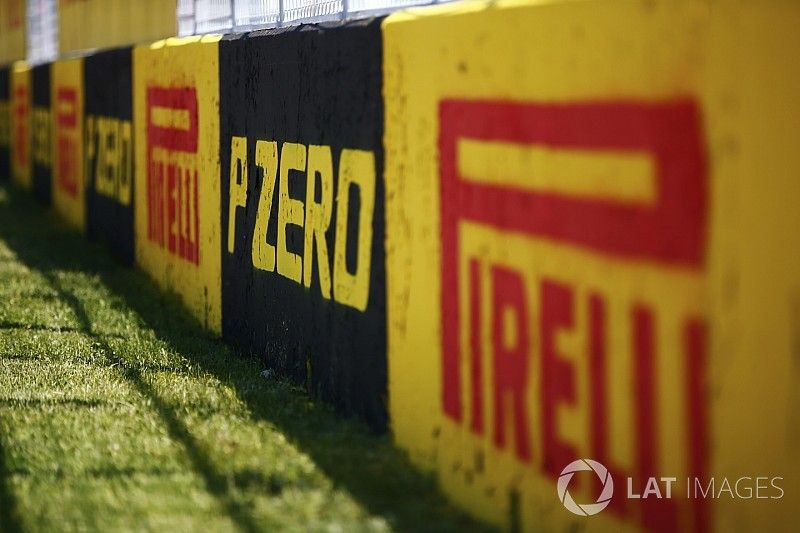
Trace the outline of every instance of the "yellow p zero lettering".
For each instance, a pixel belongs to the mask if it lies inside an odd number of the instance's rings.
[[[271,141],[257,140],[255,153],[256,163],[263,171],[263,181],[260,193],[252,244],[252,262],[254,267],[261,270],[274,271],[276,259],[275,247],[266,242],[266,237],[270,216],[274,191],[278,170],[278,161],[277,142]]]
[[[120,152],[118,188],[118,199],[121,204],[126,206],[130,205],[132,195],[133,175],[133,164],[132,127],[130,121],[119,121],[119,140]]]
[[[291,199],[289,195],[289,174],[291,170],[305,171],[306,165],[306,149],[305,145],[294,143],[284,143],[281,150],[280,165],[279,200],[277,239],[278,252],[277,261],[278,273],[300,284],[302,277],[302,260],[299,255],[289,252],[287,248],[286,226],[290,224],[302,227],[304,220],[304,206],[302,201]]]
[[[92,162],[96,155],[97,150],[96,133],[96,119],[94,115],[86,115],[84,128],[85,134],[84,175],[85,177],[92,176]],[[96,179],[95,181],[95,189],[96,187]]]
[[[32,145],[34,162],[40,165],[51,166],[51,151],[50,134],[51,130],[50,117],[50,113],[48,108],[35,106],[33,109],[32,121],[33,119],[33,138]]]
[[[97,123],[100,141],[99,146],[98,169],[98,184],[103,183],[104,194],[112,198],[117,198],[118,192],[118,177],[120,168],[118,163],[119,149],[119,140],[117,132],[117,120],[106,117],[99,117]]]
[[[133,158],[132,127],[131,122],[115,118],[91,115],[85,115],[84,139],[85,155],[84,161],[85,176],[94,176],[93,185],[96,192],[114,200],[125,206],[129,206],[132,198],[133,176]]]
[[[367,309],[369,291],[371,260],[372,227],[375,198],[375,161],[373,152],[363,150],[343,149],[340,156],[338,188],[334,265],[334,297],[336,301],[363,311]],[[349,202],[349,193],[351,185],[359,187],[360,209],[358,221],[357,252],[357,261],[355,273],[348,272],[346,261]]]
[[[118,198],[119,192],[119,183],[121,168],[119,163],[120,155],[119,121],[115,119],[105,117],[100,119],[104,125],[105,131],[102,138],[104,146],[103,149],[104,156],[102,159],[104,163],[103,168],[103,172],[106,176],[109,182],[113,198]]]
[[[247,138],[234,136],[231,139],[231,147],[229,189],[229,204],[228,225],[227,248],[230,254],[234,253],[235,243],[236,210],[240,207],[245,208],[247,199],[248,174],[247,165]]]
[[[112,169],[110,169],[108,163],[110,159],[109,152],[114,152],[109,146],[110,137],[113,143],[113,134],[109,124],[109,120],[105,117],[98,117],[96,120],[97,135],[99,140],[97,147],[97,155],[95,167],[96,171],[95,185],[98,192],[103,195],[111,198],[115,197],[115,182]]]
[[[321,293],[324,298],[331,299],[331,285],[329,256],[325,236],[331,221],[333,198],[333,170],[331,150],[328,146],[309,145],[308,151],[307,178],[305,213],[304,253],[303,260],[303,283],[306,287],[310,287],[313,274],[313,246],[316,241],[317,259]],[[316,203],[316,175],[320,175],[320,202]]]

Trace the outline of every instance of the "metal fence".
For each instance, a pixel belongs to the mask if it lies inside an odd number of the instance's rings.
[[[57,9],[56,0],[27,0],[26,13],[26,28],[27,58],[29,63],[34,64],[51,61],[58,56],[58,38]]]
[[[438,3],[444,0],[178,0],[177,8],[178,18],[178,36],[184,36],[208,33],[222,33],[248,30],[330,20],[342,20],[391,11],[408,6]]]

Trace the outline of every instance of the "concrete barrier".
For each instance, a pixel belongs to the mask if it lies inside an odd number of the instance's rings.
[[[41,64],[32,68],[31,78],[32,84],[32,106],[31,127],[32,131],[31,142],[32,185],[34,194],[38,201],[45,205],[50,205],[52,197],[52,177],[53,129],[51,109],[51,85],[50,64]]]
[[[379,19],[352,23],[259,32],[224,40],[220,44],[220,96],[221,102],[223,335],[226,340],[263,358],[268,366],[306,386],[311,393],[334,403],[343,411],[359,414],[379,430],[386,427],[385,303],[381,65],[381,39]]]
[[[26,15],[26,0],[5,0],[0,3],[0,65],[9,64],[16,61],[25,59],[26,47],[25,37]]]
[[[84,165],[84,100],[83,57],[55,61],[51,67],[51,96],[54,149],[52,171],[53,180],[52,193],[54,208],[68,224],[81,231],[85,229],[85,201],[84,190],[85,186]]]
[[[132,58],[132,48],[121,48],[103,51],[86,57],[84,63],[85,97],[85,176],[86,228],[88,239],[105,241],[116,257],[125,264],[133,264],[135,255],[134,212],[134,164]]]
[[[791,3],[494,2],[465,4],[394,14],[384,23],[389,387],[392,425],[397,441],[417,463],[436,472],[445,491],[464,508],[493,523],[519,529],[649,530],[654,531],[780,529],[792,520],[793,506],[776,498],[796,499],[798,412],[797,340],[800,311],[799,199],[800,73],[790,51],[800,49],[800,6]],[[605,465],[614,482],[611,494],[586,477],[572,481],[573,461],[587,457]],[[756,491],[756,476],[764,499],[743,501],[740,485]],[[671,497],[665,496],[664,477],[677,479]]]
[[[178,294],[194,315],[211,331],[221,333],[221,317],[219,127],[219,87],[218,36],[201,38],[173,39],[136,47],[134,51],[134,113],[135,163],[134,202],[137,263],[163,287]]]
[[[32,121],[31,71],[29,66],[21,60],[13,64],[11,72],[11,122],[10,138],[11,142],[11,177],[19,185],[30,190],[32,185],[31,174],[31,141],[32,135],[31,131]]]
[[[99,48],[136,44],[174,36],[177,28],[176,9],[176,0],[58,0],[58,49],[62,54]]]
[[[238,36],[173,39],[30,68],[22,62],[0,71],[0,175],[7,145],[13,179],[46,195],[45,110],[51,107],[53,204],[74,226],[107,243],[123,262],[135,261],[165,289],[174,292],[207,328],[346,412],[357,413],[378,430],[388,427],[416,464],[435,473],[447,495],[479,518],[512,529],[583,529],[591,531],[782,529],[790,522],[800,489],[799,432],[800,228],[800,150],[800,71],[792,54],[800,48],[800,4],[746,2],[626,2],[475,2],[399,12],[386,19],[256,32]]]

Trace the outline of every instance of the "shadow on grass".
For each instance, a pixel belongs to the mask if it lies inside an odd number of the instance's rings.
[[[361,422],[335,414],[328,406],[313,402],[296,387],[279,380],[266,380],[260,376],[261,363],[253,358],[245,357],[207,333],[183,311],[175,298],[161,293],[152,281],[139,271],[118,266],[100,246],[88,243],[80,236],[67,230],[26,194],[6,186],[0,189],[0,236],[23,263],[44,276],[78,317],[82,330],[93,338],[111,363],[123,366],[127,377],[142,394],[150,398],[173,439],[184,447],[196,471],[202,476],[210,493],[219,499],[232,519],[245,531],[258,530],[247,510],[230,496],[233,489],[257,486],[267,494],[282,491],[280,479],[266,479],[258,472],[240,472],[230,478],[216,471],[201,444],[197,442],[174,409],[159,398],[132,363],[116,359],[103,336],[93,331],[89,314],[80,299],[61,286],[55,273],[59,271],[76,271],[95,276],[165,342],[181,355],[235,390],[254,418],[267,421],[275,426],[297,447],[310,456],[315,463],[335,484],[348,492],[372,514],[384,517],[393,528],[404,531],[483,531],[487,528],[474,522],[447,502],[438,490],[433,479],[414,470],[403,453],[393,447],[389,437],[375,435]],[[13,494],[9,488],[0,449],[0,525],[19,525],[14,516]]]
[[[0,530],[6,532],[15,533],[21,531],[21,521],[18,512],[16,498],[10,483],[11,472],[9,472],[5,459],[6,455],[2,441],[0,437]]]

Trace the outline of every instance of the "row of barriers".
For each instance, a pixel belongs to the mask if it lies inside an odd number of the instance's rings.
[[[21,62],[0,70],[0,176],[9,175],[90,239],[105,242],[120,261],[143,268],[163,289],[174,292],[205,327],[342,410],[360,416],[378,431],[387,429],[418,466],[434,472],[451,499],[486,521],[517,530],[584,528],[588,531],[696,531],[781,530],[791,523],[800,492],[800,198],[800,69],[793,56],[800,47],[800,5],[790,2],[596,2],[499,0],[408,9],[382,18],[162,41],[95,52],[32,67]],[[588,458],[604,466],[603,489],[574,473]]]
[[[177,30],[175,0],[0,0],[0,65],[22,59],[33,65],[99,48],[134,44],[174,36]]]
[[[315,22],[364,18],[414,5],[440,3],[450,0],[138,0],[134,3],[127,0],[0,0],[0,63],[25,59],[31,64],[49,62],[62,55],[95,48],[119,46],[177,35],[181,37],[201,34],[239,32]]]

